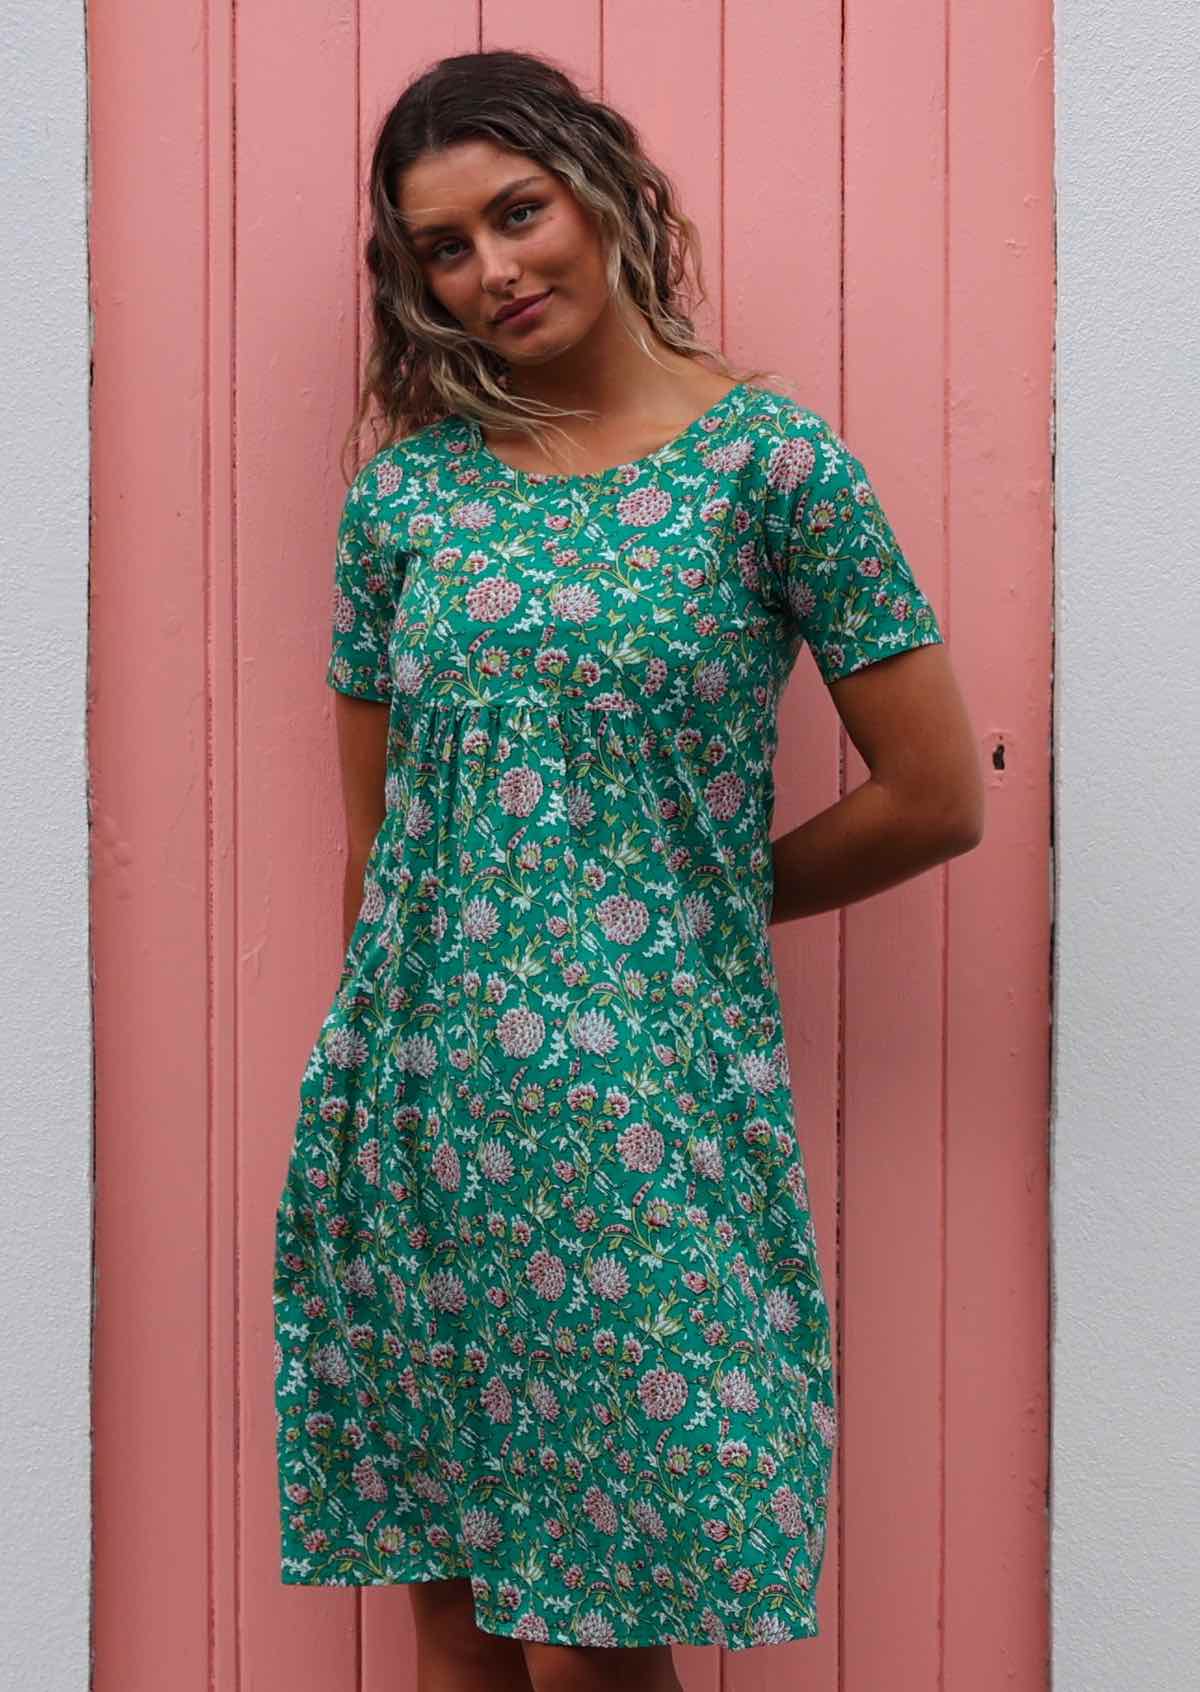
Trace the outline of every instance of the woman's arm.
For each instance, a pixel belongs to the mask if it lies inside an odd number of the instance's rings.
[[[944,644],[898,653],[829,684],[829,692],[850,737],[870,771],[869,778],[832,805],[773,842],[774,895],[770,922],[774,924],[843,906],[890,887],[980,844],[984,827],[984,784],[974,733]]]
[[[348,946],[363,896],[363,877],[367,859],[385,813],[385,784],[388,723],[388,704],[335,692],[335,712],[348,847],[343,894],[343,948]]]

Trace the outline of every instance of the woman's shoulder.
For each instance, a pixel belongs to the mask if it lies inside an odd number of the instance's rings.
[[[747,417],[766,457],[769,481],[791,491],[808,484],[814,474],[823,487],[838,479],[863,480],[866,472],[851,446],[830,419],[817,408],[781,388],[763,387],[755,389],[755,399]],[[762,455],[756,445],[756,457]]]

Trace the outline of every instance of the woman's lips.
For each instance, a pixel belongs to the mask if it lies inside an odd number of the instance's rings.
[[[552,291],[548,291],[518,311],[507,315],[499,319],[498,327],[506,328],[510,325],[524,324],[531,321],[540,314],[547,303]]]

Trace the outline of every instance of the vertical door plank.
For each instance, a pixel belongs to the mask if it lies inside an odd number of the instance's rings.
[[[482,48],[487,51],[502,50],[530,52],[550,59],[581,84],[585,92],[593,96],[599,93],[600,47],[603,22],[601,0],[578,0],[567,9],[553,0],[481,0]]]
[[[241,1423],[243,1685],[250,1687],[320,1686],[324,1692],[358,1692],[358,1596],[353,1590],[281,1585],[272,1352],[273,1217],[297,1115],[299,1075],[336,985],[340,954],[340,853],[342,832],[331,699],[322,682],[327,653],[333,535],[344,490],[336,452],[352,400],[354,337],[355,0],[315,0],[293,17],[272,6],[237,9],[236,462],[238,801],[238,1122],[240,1177],[238,1259],[243,1317]]]
[[[699,336],[719,346],[722,336],[721,107],[721,0],[659,0],[653,7],[638,0],[606,0],[601,70],[603,94],[639,128],[649,153],[672,180],[681,206],[700,232],[702,280],[707,297],[693,316]]]
[[[237,995],[236,610],[234,395],[235,190],[234,117],[235,28],[233,0],[213,0],[205,12],[208,284],[203,317],[197,326],[206,354],[205,489],[207,508],[208,877],[209,1104],[210,1194],[208,1228],[210,1290],[209,1523],[212,1681],[217,1686],[239,1687],[241,1663],[241,1494],[239,1460],[241,1303],[237,1272],[238,1150],[236,1042]]]
[[[212,1559],[220,1555],[209,1514],[211,1097],[208,955],[208,732],[205,298],[207,285],[204,10],[192,0],[166,12],[118,6],[88,12],[93,343],[91,623],[88,732],[91,769],[96,1120],[94,1382],[94,1661],[97,1692],[170,1683],[177,1692],[205,1692],[210,1682],[209,1616]]]
[[[1047,1586],[1049,1235],[1049,866],[1053,562],[1051,437],[1054,310],[1053,31],[1050,0],[1021,0],[999,9],[952,2],[950,40],[949,311],[949,543],[954,560],[955,641],[980,735],[987,782],[988,833],[980,849],[951,867],[949,914],[946,1421],[945,1685],[983,1692],[1038,1692],[1049,1684]]]

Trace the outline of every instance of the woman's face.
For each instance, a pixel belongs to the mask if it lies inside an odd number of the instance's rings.
[[[566,185],[526,155],[509,152],[486,140],[470,140],[436,154],[425,154],[404,173],[398,208],[407,222],[413,248],[430,292],[471,336],[487,344],[512,365],[541,363],[560,355],[590,331],[609,303],[602,251],[596,225]],[[545,295],[532,309],[506,320],[497,316],[506,304]]]

